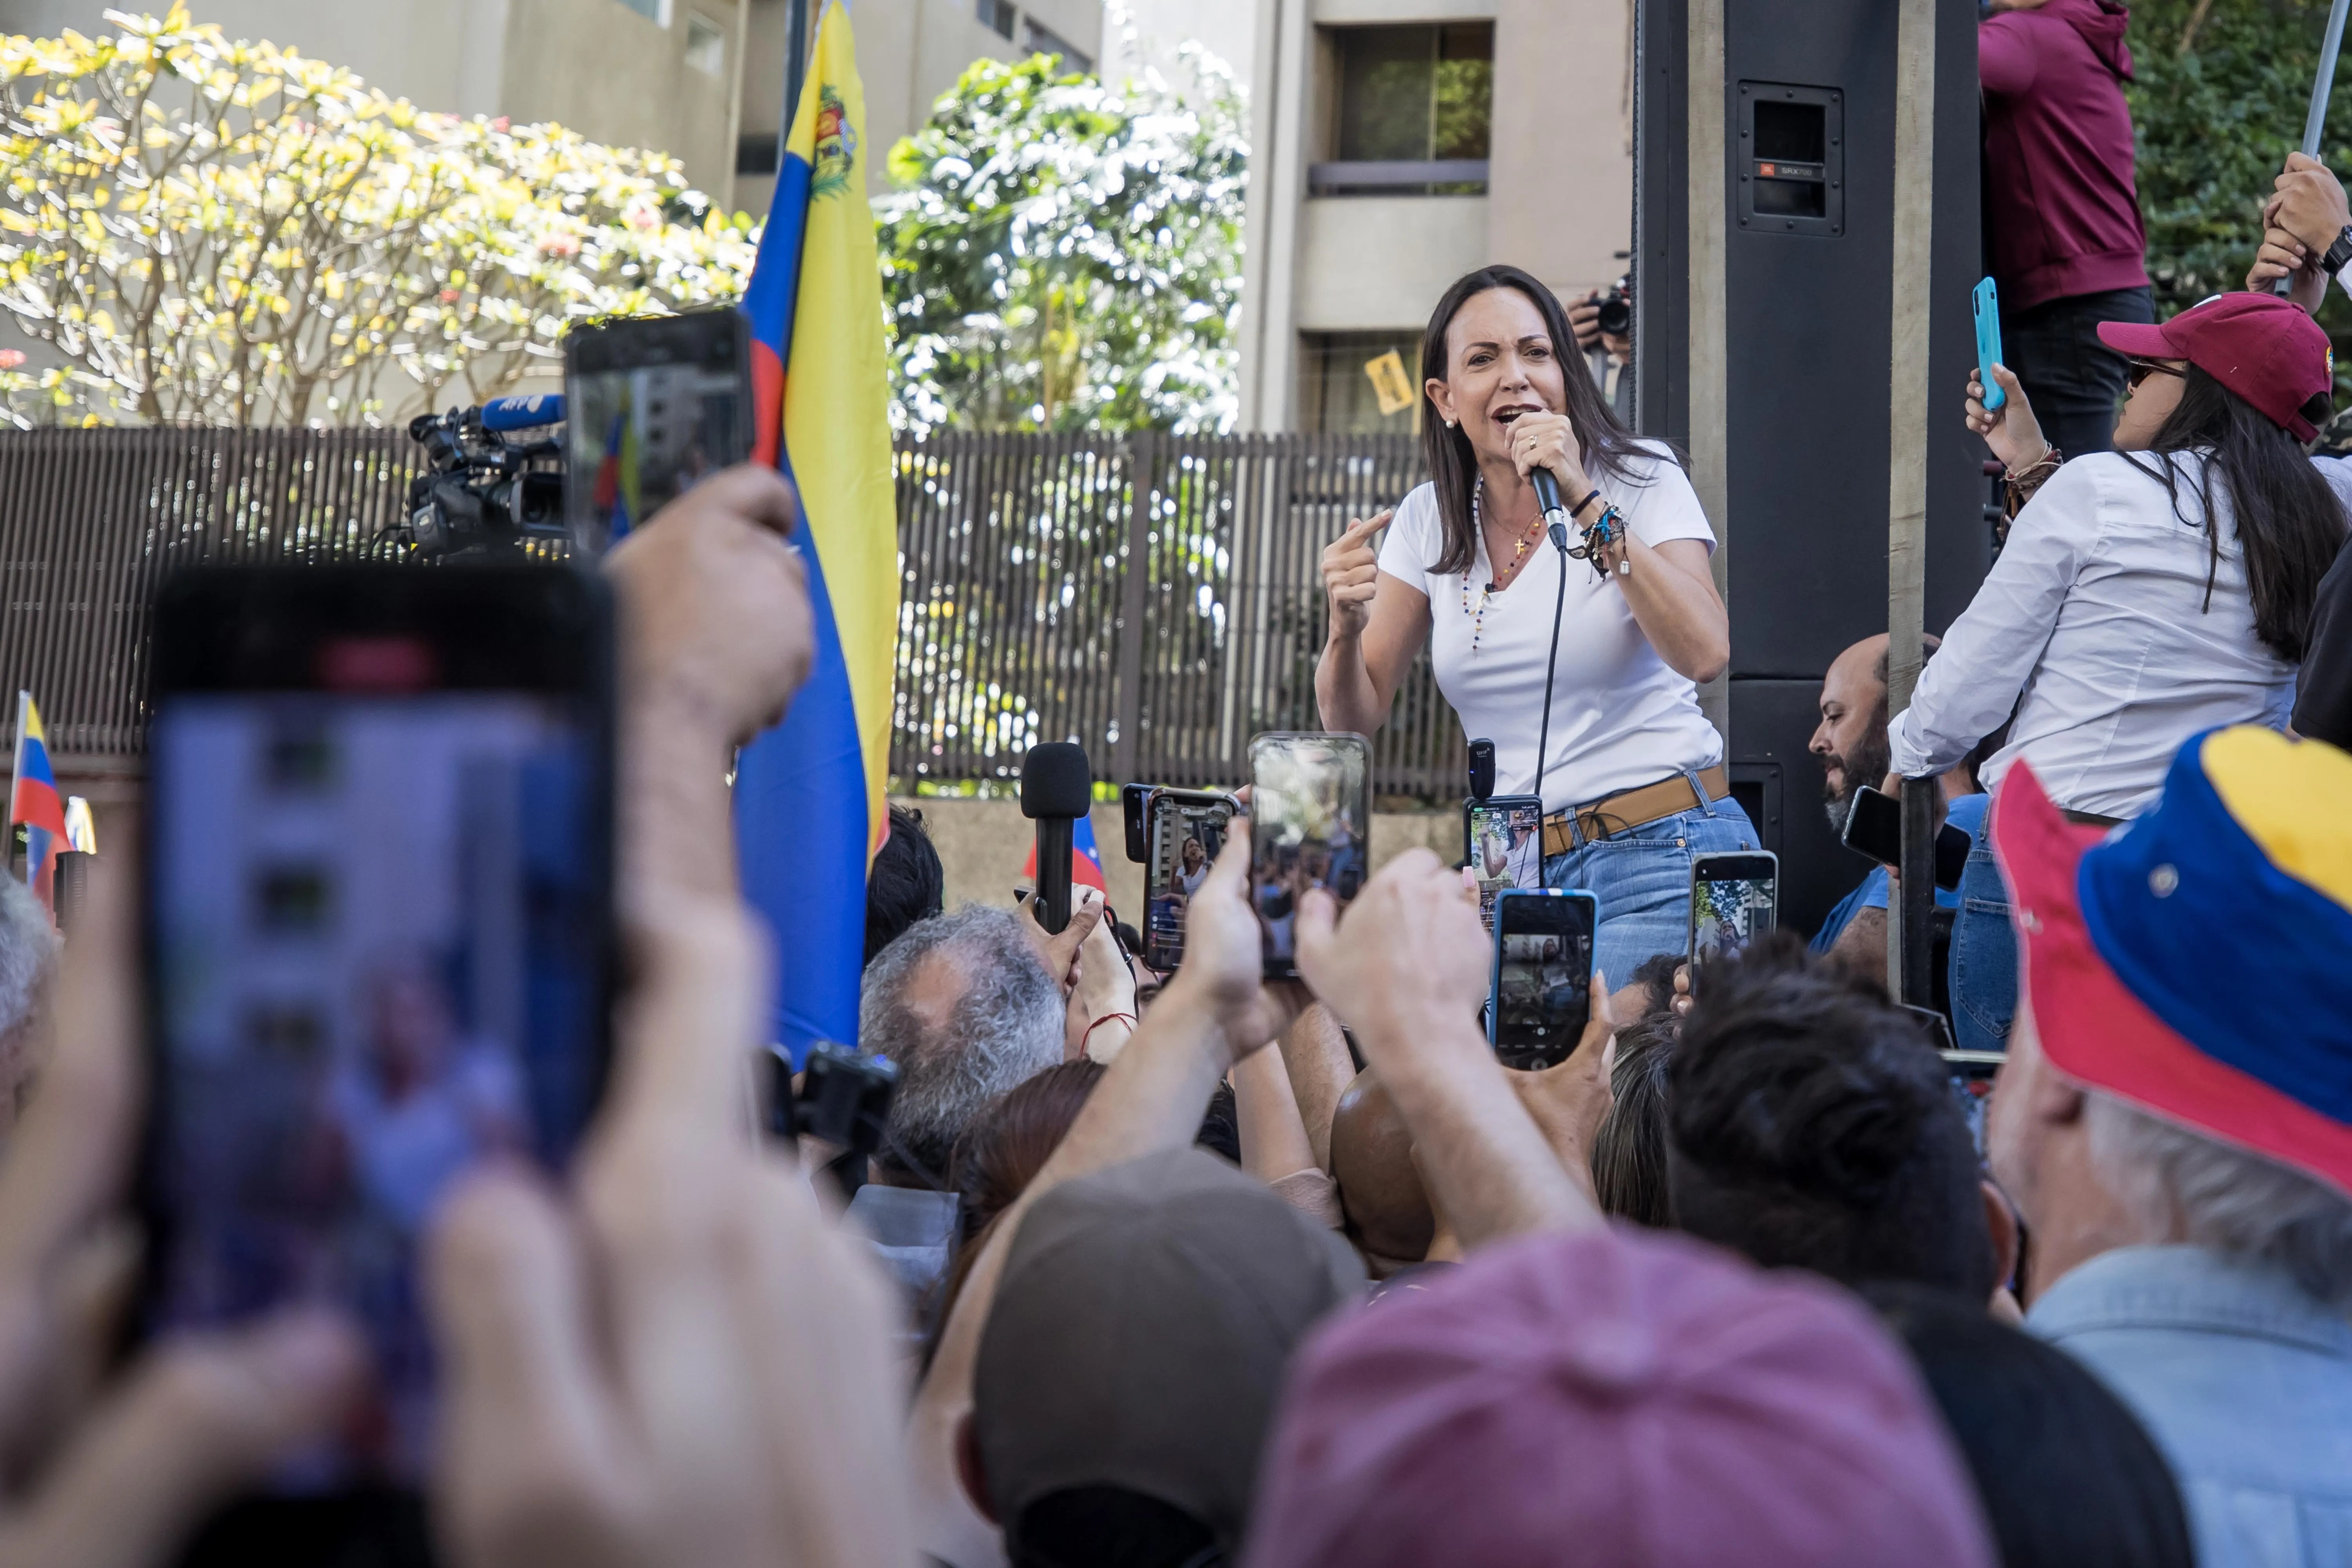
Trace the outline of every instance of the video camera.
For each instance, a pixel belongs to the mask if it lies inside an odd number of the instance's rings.
[[[425,448],[429,469],[411,482],[404,521],[394,530],[396,538],[421,556],[436,557],[469,551],[513,552],[526,540],[567,540],[562,442],[555,435],[520,433],[547,431],[565,419],[565,400],[562,394],[498,398],[476,408],[453,408],[443,416],[419,415],[409,426],[409,436]]]

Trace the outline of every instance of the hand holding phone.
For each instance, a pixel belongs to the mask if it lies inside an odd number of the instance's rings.
[[[1896,870],[1900,869],[1902,828],[1901,802],[1873,786],[1862,785],[1856,789],[1841,837],[1846,847]],[[1969,835],[1948,822],[1939,826],[1936,842],[1936,885],[1946,892],[1958,889],[1973,844]],[[1919,787],[1933,787],[1923,782]]]
[[[1241,808],[1232,797],[1213,792],[1160,788],[1149,790],[1144,805],[1147,826],[1145,963],[1164,974],[1181,966],[1184,949],[1184,916],[1191,900],[1201,891],[1225,841],[1230,825]]]
[[[1591,1018],[1593,947],[1598,923],[1597,900],[1590,892],[1548,889],[1506,891],[1497,898],[1488,1015],[1489,1040],[1507,1067],[1536,1068],[1556,1066],[1573,1053]]]

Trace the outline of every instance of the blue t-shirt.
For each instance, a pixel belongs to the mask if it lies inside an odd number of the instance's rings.
[[[1886,910],[1891,884],[1885,867],[1874,864],[1862,883],[1834,908],[1809,946],[1814,953],[1827,953],[1843,931],[1863,909]],[[1974,837],[1981,827],[1990,797],[1983,793],[1962,796],[1948,805],[1946,821]],[[1937,888],[1937,903],[1941,908],[1956,910],[1959,907],[1958,891]]]

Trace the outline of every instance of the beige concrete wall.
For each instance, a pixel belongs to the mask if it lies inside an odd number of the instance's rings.
[[[1487,262],[1493,199],[1475,196],[1354,196],[1307,201],[1300,215],[1294,312],[1297,329],[1305,331],[1417,329],[1444,289],[1462,274]]]
[[[919,807],[944,867],[948,908],[968,902],[1009,905],[1034,843],[1034,824],[1022,816],[1016,801],[945,797],[899,800],[898,804]],[[1427,846],[1450,862],[1461,858],[1461,826],[1457,815],[1434,813],[1375,813],[1370,845],[1375,869],[1408,847]],[[1113,908],[1125,921],[1137,922],[1142,904],[1141,868],[1126,859],[1120,808],[1115,803],[1096,807],[1091,819]]]
[[[504,0],[509,11],[499,110],[519,121],[555,121],[608,144],[660,149],[681,161],[697,186],[723,197],[734,163],[734,128],[731,117],[741,0],[673,0],[667,29],[614,0]],[[690,15],[716,25],[727,40],[725,67],[715,76],[686,62]]]
[[[1613,253],[1630,249],[1632,202],[1632,0],[1496,0],[1495,94],[1490,179],[1488,253],[1493,260],[1524,266],[1566,299],[1612,282],[1631,265]]]

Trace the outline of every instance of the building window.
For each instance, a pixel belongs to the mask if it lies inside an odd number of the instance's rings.
[[[671,0],[619,0],[623,5],[666,29],[671,25]]]
[[[982,23],[1008,41],[1014,37],[1017,12],[1011,0],[977,0],[976,15]]]
[[[1064,71],[1091,73],[1093,67],[1091,58],[1030,16],[1025,19],[1025,47],[1033,53],[1060,56]]]
[[[706,74],[716,77],[724,75],[727,51],[726,34],[719,25],[700,15],[690,13],[688,21],[685,58],[689,66]]]
[[[1318,193],[1484,194],[1491,125],[1494,26],[1488,22],[1423,26],[1329,28],[1337,91],[1330,123],[1331,160],[1310,169],[1310,188]]]
[[[1297,426],[1301,431],[1345,434],[1416,434],[1420,425],[1420,331],[1402,328],[1381,331],[1302,334],[1298,349]]]
[[[781,137],[775,132],[744,133],[739,136],[735,170],[737,175],[754,176],[772,176],[779,172]]]

